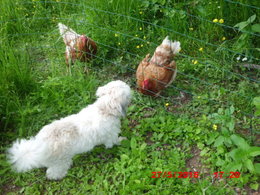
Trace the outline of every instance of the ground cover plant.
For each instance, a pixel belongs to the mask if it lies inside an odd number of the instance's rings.
[[[251,194],[259,192],[260,159],[259,136],[260,89],[259,84],[259,34],[260,30],[259,11],[260,6],[257,0],[218,1],[194,0],[185,1],[177,0],[147,0],[74,1],[2,0],[0,4],[0,131],[1,147],[0,154],[1,194],[54,194],[138,194],[142,193],[153,194]],[[6,159],[6,150],[15,139],[35,135],[41,127],[56,119],[75,113],[95,100],[95,92],[97,87],[115,79],[120,79],[130,84],[133,90],[133,99],[128,111],[127,118],[122,121],[122,135],[128,138],[120,145],[107,150],[102,146],[96,147],[93,151],[76,156],[72,167],[62,181],[48,181],[45,177],[45,169],[38,169],[25,173],[14,173]],[[147,53],[152,52],[168,34],[171,39],[180,41],[182,49],[176,59],[178,70],[176,81],[163,92],[161,97],[153,98],[139,94],[135,89],[135,71],[139,63]],[[71,75],[67,70],[64,54],[64,44],[59,34],[57,26],[58,22],[62,22],[80,33],[84,33],[97,42],[98,50],[95,59],[87,63],[76,62],[71,68]],[[192,172],[192,177],[180,178],[178,172]],[[161,172],[160,178],[151,178],[156,171],[156,177]],[[199,178],[194,178],[194,172],[199,172]],[[170,172],[177,172],[177,177],[171,176]],[[83,71],[87,67],[87,73]]]

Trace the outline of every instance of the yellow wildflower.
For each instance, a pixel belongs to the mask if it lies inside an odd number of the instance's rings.
[[[146,36],[144,36],[143,39],[146,40]]]
[[[202,52],[203,50],[203,48],[199,48],[199,51]]]
[[[199,62],[196,60],[192,60],[193,65],[194,64],[197,64]]]
[[[191,28],[188,29],[191,31],[193,31],[195,29],[191,27]]]
[[[169,105],[169,103],[165,103],[165,106],[168,107]]]
[[[142,47],[143,47],[143,44],[139,45]]]
[[[120,41],[119,43],[118,41],[118,45],[121,45]]]
[[[149,40],[147,43],[148,44],[150,44]]]
[[[226,37],[222,37],[222,41],[225,41],[226,39]]]
[[[138,37],[137,33],[135,36],[136,37]]]
[[[141,15],[144,13],[141,11],[138,13]]]
[[[140,27],[139,30],[142,30],[142,27]]]
[[[219,23],[223,24],[221,23],[224,23],[224,19],[220,19],[219,22]]]
[[[217,130],[217,125],[213,124],[215,125],[212,126],[214,130]]]
[[[116,32],[114,36],[117,37],[119,36]]]
[[[218,19],[214,19],[213,22],[216,23],[220,21]]]
[[[135,47],[139,49],[141,47],[138,45]]]

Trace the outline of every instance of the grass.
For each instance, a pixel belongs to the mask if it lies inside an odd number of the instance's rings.
[[[255,34],[259,33],[259,10],[223,1],[179,1],[155,0],[151,1],[129,0],[112,0],[105,3],[101,0],[92,1],[32,1],[18,0],[10,1],[4,0],[0,8],[0,46],[0,127],[1,151],[0,155],[1,193],[17,194],[21,193],[28,194],[56,193],[63,194],[138,194],[142,193],[153,194],[216,194],[253,193],[259,189],[259,131],[259,120],[256,116],[252,98],[259,96],[259,69],[246,69],[235,59],[240,55],[241,60],[246,56],[249,64],[259,64],[259,40]],[[97,87],[115,79],[121,79],[130,84],[133,90],[133,100],[126,119],[122,120],[122,135],[128,138],[121,145],[105,151],[103,146],[96,147],[93,151],[76,156],[67,176],[62,181],[47,181],[45,175],[45,169],[38,169],[20,174],[13,172],[6,160],[6,150],[15,139],[33,136],[45,125],[56,119],[76,112],[96,100],[94,96]],[[146,54],[153,51],[166,35],[182,43],[182,51],[176,58],[179,72],[176,81],[162,94],[165,98],[153,98],[142,95],[135,91],[135,69]],[[94,60],[86,64],[78,62],[72,67],[71,76],[67,73],[64,56],[64,44],[59,35],[57,27],[59,21],[81,33],[85,33],[98,43],[98,54]],[[154,171],[178,172],[182,171],[199,172],[201,178],[151,178]],[[232,170],[241,172],[240,178],[221,178],[213,179],[213,172],[224,171],[227,177]],[[257,6],[257,0],[238,1]],[[242,30],[241,24],[255,14],[255,19],[248,21]],[[234,26],[240,23],[240,31],[222,25]],[[225,19],[223,24],[211,22],[215,19]],[[83,73],[84,66],[88,67],[88,74]]]

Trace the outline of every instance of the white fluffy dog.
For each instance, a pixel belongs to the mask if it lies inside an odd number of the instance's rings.
[[[131,99],[131,91],[129,86],[125,82],[119,81],[113,81],[104,86],[98,88],[96,95],[98,98],[95,103],[84,108],[80,112],[55,121],[48,125],[44,126],[36,136],[26,140],[24,139],[16,141],[8,151],[9,162],[12,163],[14,168],[18,172],[24,172],[34,168],[47,167],[47,172],[46,174],[48,179],[60,179],[65,176],[72,163],[72,158],[74,155],[92,150],[96,145],[104,144],[106,148],[110,148],[115,144],[120,144],[120,142],[123,138],[117,136],[120,132],[120,118],[124,116]]]

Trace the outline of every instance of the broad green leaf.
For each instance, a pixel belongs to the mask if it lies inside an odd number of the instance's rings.
[[[232,136],[230,137],[234,144],[238,146],[239,147],[240,147],[245,150],[246,150],[250,147],[249,146],[245,140],[245,139],[237,135],[233,134],[234,135],[230,135]]]
[[[140,146],[140,150],[144,150],[146,147],[147,145],[148,144],[144,143]]]
[[[249,22],[245,21],[243,22],[241,22],[235,25],[234,27],[238,27],[240,31],[244,29],[244,28],[250,24]]]
[[[253,33],[254,32],[260,33],[260,24],[256,24],[252,25],[251,30],[252,28]]]
[[[260,107],[260,97],[255,97],[253,100],[253,104],[257,107]]]
[[[248,18],[247,22],[249,23],[253,23],[256,18],[256,14],[252,15],[252,16]]]
[[[238,27],[240,31],[246,27],[250,24],[253,23],[256,18],[256,15],[251,15],[253,16],[249,17],[247,21],[244,21],[239,23],[234,26],[234,27]]]
[[[135,138],[131,138],[131,142],[130,145],[132,149],[135,149],[137,144]]]
[[[251,160],[249,159],[248,159],[244,161],[244,164],[247,169],[251,172],[254,172],[255,171],[254,166]]]
[[[233,119],[232,118],[228,124],[228,127],[230,131],[233,131],[234,129],[235,123]]]
[[[204,156],[208,151],[208,148],[204,148],[200,153],[200,156]]]
[[[231,146],[232,145],[232,141],[231,141],[230,137],[225,137],[224,142],[226,146]]]
[[[218,160],[216,162],[216,166],[221,166],[225,164],[225,161],[218,157]]]
[[[230,108],[230,113],[233,114],[235,109],[234,108],[233,104]]]
[[[122,161],[129,159],[129,157],[125,154],[123,154],[120,156]]]
[[[223,144],[224,140],[224,137],[223,136],[219,136],[216,140],[214,144],[214,147],[217,147]]]
[[[245,158],[247,154],[240,148],[235,148],[237,149],[233,149],[230,153],[229,151],[229,155],[233,160],[237,161],[241,161],[244,157]]]
[[[259,184],[257,183],[252,184],[254,183],[250,184],[250,188],[257,191],[259,187]]]
[[[214,133],[216,132],[212,133],[211,133],[210,137],[208,138],[210,139],[208,139],[206,144],[208,145],[212,144],[215,140],[219,133],[218,132]]]
[[[254,166],[256,174],[259,174],[260,176],[260,163],[255,163]]]
[[[260,155],[260,147],[250,147],[248,151],[249,155],[253,157]]]
[[[223,146],[219,146],[218,148],[217,146],[217,153],[219,154],[223,154],[225,150],[224,150]]]
[[[229,163],[226,167],[224,171],[225,172],[230,173],[228,172],[236,171],[240,171],[242,167],[242,163],[238,162],[240,163],[231,162],[233,163]]]

